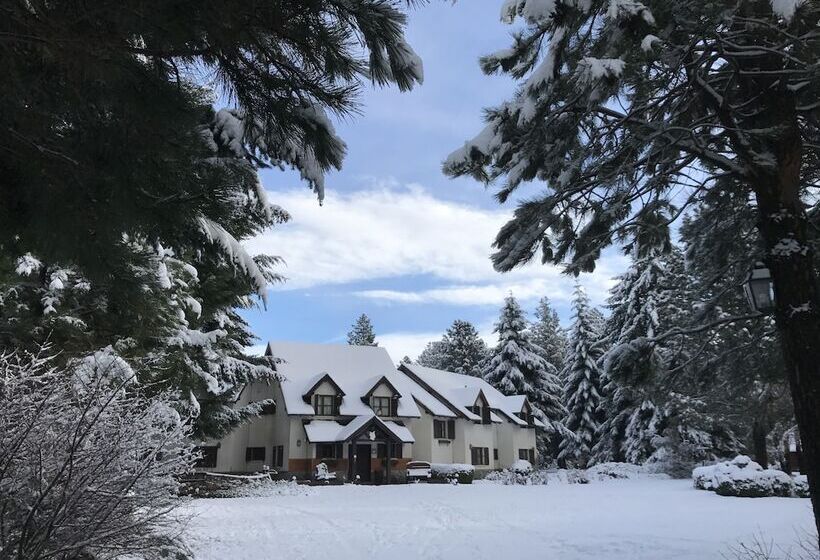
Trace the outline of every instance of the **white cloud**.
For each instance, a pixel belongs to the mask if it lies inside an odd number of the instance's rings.
[[[442,339],[443,332],[391,332],[377,335],[376,339],[379,345],[387,350],[390,355],[397,363],[406,355],[415,360],[429,342]],[[476,325],[480,337],[491,347],[497,345],[497,336],[492,332],[493,326],[492,321]]]
[[[293,217],[292,221],[246,243],[251,252],[283,256],[287,264],[283,271],[289,281],[275,289],[290,290],[332,284],[420,275],[432,276],[444,284],[433,289],[404,292],[378,289],[356,292],[361,297],[397,303],[436,303],[457,305],[500,304],[509,290],[522,299],[532,299],[545,295],[564,302],[571,296],[573,280],[561,274],[558,268],[534,263],[503,275],[495,272],[489,260],[493,238],[512,213],[505,209],[485,209],[457,202],[438,199],[418,184],[403,187],[391,182],[380,182],[366,189],[345,193],[329,190],[323,206],[319,206],[314,195],[305,188],[270,193],[270,199],[285,208]],[[622,259],[605,256],[596,272],[582,279],[594,301],[601,302],[611,283],[609,278],[623,268]]]
[[[396,363],[401,360],[404,356],[408,356],[412,359],[417,358],[428,342],[439,339],[442,333],[428,332],[395,332],[382,334],[377,336],[377,341],[380,346],[385,348]]]

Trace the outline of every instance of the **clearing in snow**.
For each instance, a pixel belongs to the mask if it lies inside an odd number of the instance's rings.
[[[691,480],[662,480],[646,479],[598,482],[583,485],[505,486],[482,482],[459,486],[424,484],[370,487],[352,485],[306,489],[307,495],[282,495],[256,498],[200,499],[190,503],[189,537],[197,558],[219,560],[282,558],[290,560],[324,558],[414,560],[499,560],[524,557],[569,560],[647,560],[672,559],[703,560],[724,558],[739,541],[750,542],[761,535],[781,546],[793,546],[813,528],[810,500],[794,498],[729,498],[693,489]]]

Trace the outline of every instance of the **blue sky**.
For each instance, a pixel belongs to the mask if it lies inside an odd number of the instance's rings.
[[[489,343],[493,343],[492,326],[504,296],[512,291],[530,313],[541,296],[549,296],[565,324],[569,323],[572,280],[553,267],[534,264],[504,275],[494,272],[488,259],[495,233],[511,214],[515,202],[500,207],[492,198],[492,192],[471,179],[448,179],[440,173],[442,159],[482,129],[482,109],[505,100],[515,87],[508,78],[482,75],[477,57],[508,46],[510,28],[499,21],[500,2],[433,2],[411,12],[407,39],[424,61],[424,85],[404,94],[395,89],[366,89],[360,98],[362,115],[336,123],[337,131],[347,144],[349,151],[342,170],[326,176],[327,193],[323,207],[293,171],[265,171],[261,178],[273,201],[292,213],[293,221],[247,243],[251,252],[281,255],[287,263],[281,270],[289,281],[272,289],[267,307],[244,314],[261,341],[275,339],[342,343],[351,324],[360,313],[369,314],[380,342],[396,361],[406,354],[414,358],[427,341],[435,339],[457,318],[472,321]],[[602,303],[613,276],[623,269],[624,259],[613,250],[602,260],[596,273],[580,278],[595,303]],[[535,183],[522,191],[522,197],[538,191],[541,187]]]

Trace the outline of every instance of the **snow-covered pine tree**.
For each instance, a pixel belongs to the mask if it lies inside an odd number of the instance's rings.
[[[56,360],[67,360],[108,348],[135,365],[147,387],[174,389],[181,399],[179,406],[200,415],[196,426],[214,437],[255,410],[234,410],[232,396],[242,383],[274,374],[266,360],[243,354],[254,337],[236,310],[265,302],[268,282],[275,280],[274,258],[248,255],[241,242],[286,219],[286,213],[269,202],[257,174],[261,167],[293,168],[322,199],[325,171],[340,167],[347,147],[335,132],[329,115],[346,115],[357,106],[356,94],[364,82],[409,89],[422,80],[421,62],[404,39],[406,5],[399,0],[351,0],[341,9],[335,0],[276,2],[262,5],[230,0],[218,8],[193,2],[184,11],[164,2],[142,10],[118,2],[95,7],[93,14],[80,5],[11,3],[4,12],[4,56],[0,58],[0,73],[18,78],[0,81],[0,128],[8,132],[9,149],[0,150],[0,347],[34,348],[47,338],[60,351]],[[221,77],[212,83],[225,89],[211,92],[196,81],[202,70]],[[215,111],[212,104],[226,92],[236,106]],[[352,40],[365,49],[349,49]]]
[[[809,224],[809,211],[818,206],[816,192],[820,176],[819,87],[814,87],[820,42],[816,40],[820,3],[791,0],[737,2],[598,0],[581,1],[503,0],[500,18],[506,23],[524,22],[513,34],[513,44],[480,60],[485,73],[503,72],[520,81],[511,99],[485,112],[487,124],[477,136],[446,158],[444,170],[454,176],[469,175],[485,181],[505,178],[496,198],[503,204],[522,183],[536,179],[547,182],[539,197],[526,197],[496,238],[493,262],[498,270],[507,271],[541,253],[543,261],[566,265],[570,272],[591,271],[605,248],[646,228],[645,218],[674,199],[690,204],[711,192],[734,192],[756,214],[755,225],[763,245],[762,256],[771,273],[777,298],[775,316],[800,431],[809,445],[804,446],[816,525],[820,535],[820,420],[815,401],[820,389],[820,282],[815,264],[816,232]]]
[[[567,412],[562,403],[562,389],[559,382],[556,368],[542,357],[543,350],[531,341],[525,314],[514,297],[510,295],[505,298],[499,319],[494,328],[499,340],[486,366],[485,380],[506,395],[526,395],[534,410],[534,414],[548,426],[538,441],[542,459],[555,456],[553,452],[565,432],[562,421]]]
[[[608,303],[611,313],[605,327],[605,336],[611,347],[604,356],[602,362],[606,382],[603,406],[605,416],[594,451],[596,461],[610,460],[643,463],[654,451],[652,441],[658,434],[655,430],[661,425],[659,417],[662,413],[655,404],[654,390],[658,387],[665,365],[660,349],[649,340],[672,326],[669,319],[673,309],[673,292],[679,288],[673,259],[681,260],[681,253],[671,250],[668,234],[634,243],[630,250],[633,265],[617,279],[617,283],[611,291]],[[667,232],[663,227],[657,230]]]
[[[561,327],[557,312],[552,307],[547,297],[543,297],[539,302],[535,312],[535,320],[530,327],[531,338],[534,344],[543,350],[542,357],[560,372],[563,368],[568,341],[565,330]]]
[[[418,356],[416,361],[419,365],[435,369],[445,370],[446,366],[447,366],[444,346],[444,342],[440,340],[438,341],[432,341],[427,344],[422,352]]]
[[[698,352],[699,359],[691,365],[687,374],[698,381],[698,395],[706,401],[706,410],[732,427],[747,444],[747,451],[759,464],[769,464],[771,452],[777,457],[780,448],[779,435],[773,433],[775,426],[793,424],[793,408],[788,394],[786,369],[772,316],[757,316],[741,322],[732,322],[722,326],[718,332],[707,331],[701,335],[691,335],[682,343],[690,355]],[[742,293],[733,288],[744,281],[751,263],[761,260],[761,244],[755,228],[756,214],[747,204],[741,192],[729,192],[707,196],[686,218],[680,230],[687,258],[687,270],[692,280],[689,306],[698,311],[679,327],[686,328],[744,314],[749,306]]]
[[[358,318],[347,335],[347,342],[349,345],[372,346],[379,346],[375,339],[375,335],[372,324],[368,316],[363,313]]]
[[[564,390],[564,403],[568,411],[563,424],[569,433],[560,443],[559,459],[578,466],[586,466],[590,458],[602,420],[601,402],[603,393],[603,379],[597,362],[602,354],[598,320],[594,314],[585,291],[580,285],[576,285],[573,302],[574,312],[574,321],[570,330],[570,344],[564,370],[562,375],[566,384]]]
[[[470,322],[456,319],[443,335],[441,340],[429,343],[423,352],[418,356],[418,363],[424,366],[467,375],[481,377],[488,354],[488,348],[476,329]]]
[[[483,367],[488,355],[488,348],[476,329],[470,322],[462,320],[455,320],[442,337],[442,348],[444,356],[443,365],[445,370],[472,376],[481,377]]]

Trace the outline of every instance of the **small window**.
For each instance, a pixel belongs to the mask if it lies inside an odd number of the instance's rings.
[[[455,420],[434,420],[434,438],[439,439],[455,439]]]
[[[489,448],[483,447],[473,447],[471,450],[471,457],[473,465],[489,465]]]
[[[528,425],[532,426],[534,422],[534,418],[532,412],[523,411],[515,414],[522,420],[525,421]]]
[[[201,468],[214,468],[217,466],[218,446],[201,446],[196,448],[196,450],[201,456],[196,462],[195,466]]]
[[[325,416],[334,416],[339,414],[338,401],[335,395],[314,395],[314,407],[316,415]]]
[[[398,458],[402,458],[402,444],[391,443],[387,444],[379,443],[381,444],[377,444],[377,458],[387,458],[387,445],[390,445],[390,458],[393,459]]]
[[[273,402],[270,403],[262,406],[261,410],[260,411],[260,415],[274,415],[276,412],[276,404]]]
[[[316,443],[316,459],[337,459],[342,457],[342,444],[326,443]]]
[[[246,447],[246,454],[245,458],[246,462],[256,462],[254,461],[264,462],[266,457],[266,447]]]
[[[403,443],[391,443],[391,458],[402,458],[403,454]]]
[[[392,416],[391,403],[392,399],[389,397],[382,397],[373,396],[371,399],[371,406],[373,410],[377,416]]]
[[[490,416],[491,410],[489,407],[478,405],[473,406],[468,408],[472,413],[480,417],[482,424],[490,424],[491,420]]]
[[[499,459],[499,455],[498,450],[499,449],[495,448],[493,450],[493,459],[494,461],[498,461]]]
[[[278,446],[274,446],[273,450],[274,458],[273,462],[275,467],[279,467],[279,468],[283,467],[284,460],[283,453],[283,446],[282,445]]]
[[[446,425],[445,421],[441,420],[434,420],[433,422],[434,434],[434,438],[439,439],[446,439]]]
[[[473,447],[470,451],[471,458],[474,465],[490,465],[490,447]]]
[[[519,449],[518,451],[518,455],[520,460],[529,460],[530,456],[529,455],[529,449]]]

